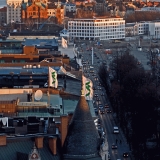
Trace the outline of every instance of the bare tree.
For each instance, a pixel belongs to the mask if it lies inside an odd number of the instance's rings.
[[[34,26],[35,23],[34,18],[33,20],[31,16],[30,18],[28,18],[25,22],[26,27],[30,29]]]

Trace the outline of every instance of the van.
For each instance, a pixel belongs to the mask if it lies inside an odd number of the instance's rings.
[[[113,132],[114,134],[118,134],[119,132],[119,128],[116,126],[113,127]]]

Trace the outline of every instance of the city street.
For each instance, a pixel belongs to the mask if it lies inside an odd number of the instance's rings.
[[[122,160],[131,160],[131,159],[130,155],[126,158],[123,157],[123,153],[126,152],[130,153],[130,150],[125,138],[120,128],[119,127],[119,132],[118,134],[114,134],[113,132],[113,128],[114,126],[118,126],[118,124],[116,124],[114,118],[114,114],[112,111],[112,107],[111,107],[104,89],[99,80],[98,71],[101,62],[106,62],[107,65],[110,60],[111,60],[111,56],[107,56],[104,51],[104,48],[102,47],[98,49],[96,46],[93,49],[94,54],[94,58],[93,60],[94,64],[92,66],[92,52],[91,50],[87,51],[87,49],[92,47],[93,45],[92,43],[88,43],[86,46],[86,43],[82,43],[84,44],[79,45],[80,54],[84,57],[82,57],[83,70],[84,76],[85,76],[91,79],[94,85],[94,95],[96,95],[98,95],[96,97],[94,96],[94,99],[95,103],[94,104],[95,110],[98,109],[98,117],[101,119],[102,123],[101,123],[104,130],[106,134],[109,147],[109,151],[110,159],[113,160],[121,159]],[[101,113],[98,107],[101,104],[105,110],[104,114],[101,114]],[[105,112],[108,110],[104,107],[106,103],[107,105],[108,103],[110,110],[111,108],[111,113]],[[112,149],[112,144],[115,144],[117,147],[117,149]]]

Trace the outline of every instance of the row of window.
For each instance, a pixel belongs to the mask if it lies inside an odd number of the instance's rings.
[[[72,35],[77,36],[101,36],[101,34],[97,33],[93,34],[82,34],[84,33],[80,34],[73,33],[70,35],[74,36]],[[103,34],[106,35],[110,36],[111,35],[115,37],[116,36],[124,36],[124,33],[120,33],[120,32],[116,34],[115,35],[110,33]],[[102,36],[103,36],[104,35],[102,35]]]
[[[89,37],[100,37],[102,39],[118,39],[125,38],[125,35],[121,35],[109,36],[102,36],[98,35],[94,35]],[[79,37],[84,38],[86,36],[81,36],[83,35],[79,36]],[[71,36],[76,37],[74,35]]]
[[[12,60],[12,63],[25,63],[25,60]],[[0,60],[0,63],[5,63],[5,60]]]
[[[124,22],[110,23],[96,23],[92,22],[88,23],[89,22],[83,23],[79,22],[78,24],[78,22],[76,23],[72,22],[74,23],[69,22],[68,25],[71,26],[69,25],[74,26],[109,26],[107,25],[111,26],[109,25],[113,26],[124,25],[125,23]]]
[[[74,27],[70,26],[67,28],[76,29],[95,29],[93,28],[97,29],[101,29],[105,28],[103,29],[112,28],[124,28],[124,26],[120,25],[122,26],[117,25],[119,26],[97,26],[85,27],[87,26],[83,27],[84,26],[78,27],[80,26]]]
[[[115,29],[111,28],[113,29],[104,29],[96,30],[98,29],[90,30],[84,30],[86,29],[82,30],[82,29],[80,30],[76,29],[78,30],[69,29],[69,32],[81,33],[82,32],[114,32],[125,31],[124,27],[123,29]]]

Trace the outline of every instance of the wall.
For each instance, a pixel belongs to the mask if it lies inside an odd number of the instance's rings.
[[[3,94],[1,95],[6,94],[17,94],[20,93],[18,94],[23,93],[31,93],[32,91],[32,89],[0,89],[0,95]]]
[[[38,20],[46,19],[48,18],[47,11],[47,6],[44,8],[43,8],[37,4],[36,3],[35,1],[34,3],[33,3],[24,10],[22,12],[22,19],[28,20],[26,19],[29,19],[31,21],[35,19],[35,20],[40,19]]]
[[[24,46],[23,49],[23,54],[29,55],[33,55],[34,54],[38,55],[38,51],[35,46]]]
[[[16,111],[16,101],[0,101],[0,112],[3,113],[15,113]]]

